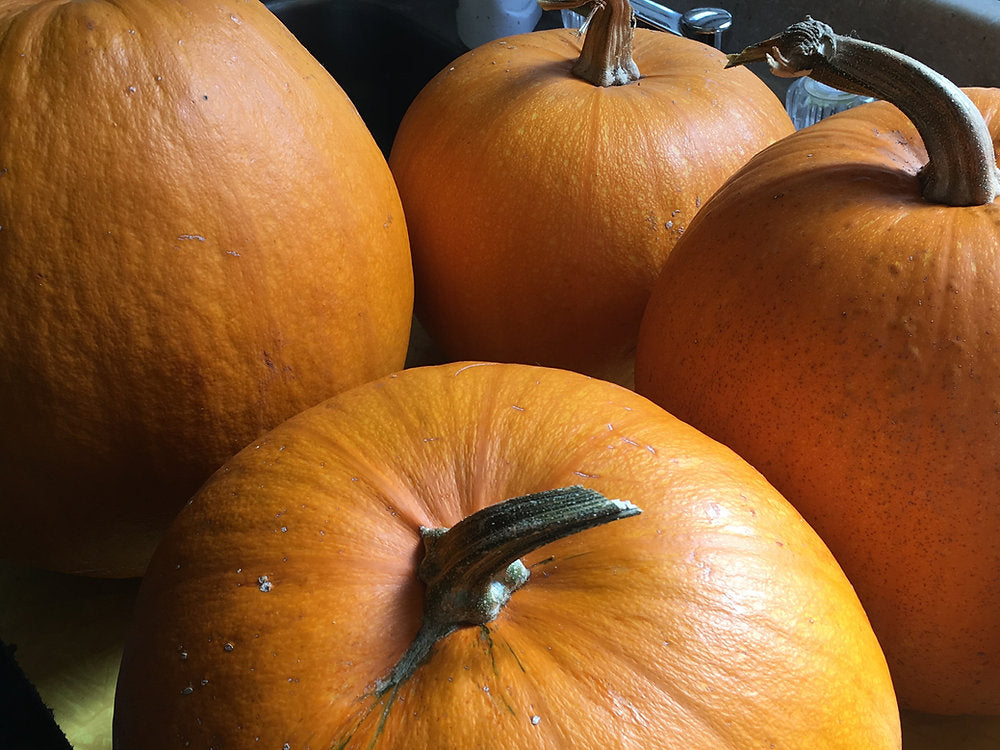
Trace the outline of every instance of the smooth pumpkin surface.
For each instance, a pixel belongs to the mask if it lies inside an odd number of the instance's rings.
[[[782,105],[758,77],[746,70],[723,70],[723,53],[703,44],[664,33],[636,28],[630,52],[642,78],[627,85],[597,86],[572,73],[584,44],[574,30],[556,29],[497,40],[466,53],[432,80],[412,103],[400,125],[389,159],[406,211],[414,258],[418,317],[447,359],[484,359],[563,367],[629,385],[632,381],[635,342],[642,313],[659,268],[699,207],[730,174],[766,145],[793,131]],[[594,17],[588,35],[610,7]]]
[[[946,207],[922,199],[917,174],[928,158],[918,133],[896,107],[878,102],[838,115],[799,132],[762,153],[715,195],[677,246],[655,288],[640,332],[636,389],[735,450],[772,481],[824,538],[854,583],[887,656],[902,706],[938,713],[1000,713],[1000,500],[1000,341],[1000,205]],[[965,91],[983,114],[995,143],[1000,139],[1000,91],[973,88]]]
[[[625,388],[564,371],[518,365],[461,363],[411,369],[343,393],[283,423],[225,464],[179,515],[158,549],[141,586],[120,672],[114,718],[116,748],[198,746],[448,748],[746,748],[750,747],[899,748],[899,717],[885,662],[853,589],[817,535],[757,472],[731,452]],[[421,527],[452,527],[475,512],[519,495],[579,484],[640,506],[641,515],[555,541],[522,558],[531,575],[491,623],[458,629],[438,642],[426,662],[391,695],[372,694],[404,653],[422,622]]]
[[[176,511],[223,461],[260,433],[325,397],[403,366],[412,309],[412,274],[402,210],[387,165],[344,92],[260,2],[35,1],[0,1],[0,439],[1,507],[10,521],[0,526],[1,554],[59,570],[102,575],[135,575],[143,571],[156,540]]]

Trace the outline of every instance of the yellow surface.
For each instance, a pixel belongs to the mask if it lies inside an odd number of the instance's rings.
[[[114,689],[123,640],[139,581],[91,579],[36,570],[0,560],[0,639],[17,646],[16,656],[23,670],[33,681],[76,750],[108,750],[111,746],[111,723]],[[903,712],[903,750],[997,750],[1000,746],[1000,717],[943,717]]]
[[[103,750],[111,747],[111,721],[114,691],[124,636],[139,583],[135,579],[115,580],[84,578],[38,570],[0,560],[0,638],[9,645],[16,646],[15,655],[22,669],[33,682],[75,750]]]

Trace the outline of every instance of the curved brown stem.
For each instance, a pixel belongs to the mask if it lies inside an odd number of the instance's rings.
[[[419,566],[418,575],[427,586],[421,627],[413,642],[390,672],[376,683],[375,691],[380,697],[404,683],[428,657],[435,643],[461,626],[482,625],[493,620],[515,591],[528,580],[529,572],[519,558],[548,543],[593,527],[639,514],[639,508],[625,501],[608,499],[595,490],[574,486],[513,498],[478,511],[449,529],[422,529],[426,555]]]
[[[627,84],[640,79],[640,73],[632,57],[632,44],[634,33],[634,16],[629,0],[538,0],[541,7],[546,10],[588,7],[589,13],[584,42],[580,55],[573,68],[573,73],[596,86],[604,87]]]
[[[778,35],[746,48],[741,53],[729,56],[727,67],[765,60],[773,73],[785,77],[809,76],[820,82],[850,92],[883,99],[897,106],[910,120],[921,134],[929,159],[920,174],[923,197],[930,202],[956,206],[984,205],[992,202],[1000,193],[1000,175],[990,133],[982,115],[965,93],[942,75],[912,58],[882,46],[835,33],[828,25],[807,17],[806,21],[794,24]]]

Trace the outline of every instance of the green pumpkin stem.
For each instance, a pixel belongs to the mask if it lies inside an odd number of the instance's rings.
[[[418,569],[418,576],[426,585],[422,624],[412,643],[390,672],[376,683],[375,691],[380,697],[404,683],[428,657],[435,643],[460,627],[483,625],[495,619],[512,594],[528,580],[529,572],[519,558],[549,543],[593,527],[639,514],[641,510],[629,502],[609,499],[596,491],[578,485],[516,497],[485,508],[467,517],[449,529],[422,529],[425,555]]]
[[[923,140],[929,160],[920,173],[922,196],[930,202],[955,206],[989,205],[1000,193],[1000,175],[990,133],[982,115],[967,95],[945,77],[914,59],[888,48],[836,33],[826,24],[807,17],[806,21],[794,24],[781,33],[729,57],[728,67],[765,60],[775,75],[786,77],[808,76],[822,83],[850,92],[883,99],[897,106],[913,123]]]
[[[640,73],[632,57],[632,46],[635,22],[633,10],[628,0],[539,0],[539,5],[546,10],[583,8],[588,12],[585,37],[581,53],[573,68],[574,74],[596,86],[605,87],[632,83],[640,78]]]

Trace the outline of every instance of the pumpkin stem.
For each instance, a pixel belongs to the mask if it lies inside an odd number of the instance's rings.
[[[596,491],[578,485],[516,497],[485,508],[467,517],[449,529],[421,529],[426,553],[418,569],[418,576],[426,585],[422,624],[414,640],[390,672],[376,683],[375,691],[379,698],[406,681],[427,658],[436,642],[461,626],[482,625],[495,619],[512,594],[528,580],[529,571],[519,558],[548,543],[593,527],[639,514],[641,509],[628,502],[609,499]]]
[[[827,25],[807,16],[806,20],[791,26],[781,33],[729,56],[728,67],[766,60],[773,74],[783,77],[808,76],[820,82],[850,92],[883,99],[897,106],[913,123],[923,140],[929,159],[920,174],[922,194],[927,201],[954,206],[986,205],[1000,195],[1000,175],[990,133],[982,115],[967,95],[945,77],[914,59],[888,48],[836,33]]]
[[[628,0],[539,0],[539,5],[545,10],[577,8],[588,5],[586,33],[580,55],[573,68],[573,73],[596,86],[604,87],[627,84],[640,79],[640,73],[632,57],[632,46],[635,22],[633,10]]]

